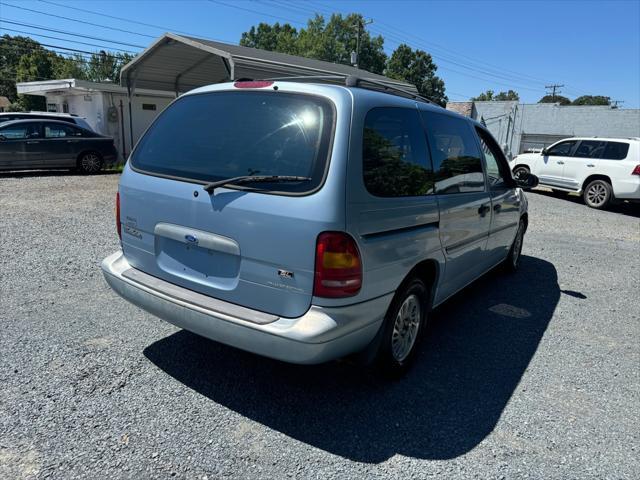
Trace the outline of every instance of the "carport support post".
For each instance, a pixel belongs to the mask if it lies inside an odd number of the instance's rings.
[[[130,151],[132,151],[134,146],[133,131],[132,108],[132,98],[134,94],[135,90],[135,84],[137,76],[137,71],[135,71],[133,81],[131,81],[130,73],[127,71],[127,81],[128,103],[129,114],[130,140]]]

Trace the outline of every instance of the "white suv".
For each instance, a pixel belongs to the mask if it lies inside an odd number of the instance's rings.
[[[544,149],[538,153],[527,153],[518,155],[509,163],[515,178],[524,172],[535,174],[539,179],[539,183],[554,190],[580,193],[588,207],[600,209],[605,208],[611,201],[618,200],[640,201],[640,138],[570,138],[562,140]]]

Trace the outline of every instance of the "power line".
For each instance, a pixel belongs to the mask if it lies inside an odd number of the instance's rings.
[[[510,82],[509,84],[502,84],[512,88],[527,89],[538,92],[540,91],[540,87],[535,88],[520,85],[513,82],[526,82],[538,84],[543,82],[542,80],[538,81],[517,77],[513,75],[503,73],[504,68],[499,72],[492,71],[493,69],[487,67],[483,64],[479,67],[473,64],[468,64],[458,61],[447,55],[435,53],[431,55],[440,62],[451,64],[473,71],[482,75],[493,77]],[[392,31],[397,29],[394,27],[390,26],[387,28],[372,28],[371,31],[382,35],[390,42],[398,45],[402,43],[408,43],[404,36],[406,32],[402,31],[400,36]],[[475,76],[467,73],[454,70],[447,67],[440,67],[444,71],[452,71],[459,74],[482,80],[500,84],[494,80]],[[313,14],[316,14],[316,12],[298,7],[298,10]],[[443,47],[436,47],[420,45],[430,50],[433,48],[448,50]],[[282,4],[277,0],[269,0],[277,6]],[[329,11],[318,9],[322,13],[326,15],[330,15]],[[285,17],[276,17],[280,19],[287,20]],[[419,37],[413,36],[423,41]],[[395,43],[392,39],[396,39]]]
[[[39,30],[43,30],[68,35],[111,43],[123,45],[142,49],[146,48],[145,46],[123,42],[97,37],[61,30],[53,29],[45,27],[39,25],[22,23],[21,23],[4,18],[0,19],[0,23],[6,23],[30,28],[34,28]]]
[[[546,90],[547,89],[551,89],[552,91],[551,96],[552,94],[552,102],[555,102],[556,96],[556,92],[561,93],[559,89],[565,85],[555,84],[551,84],[553,85],[545,85]],[[549,94],[549,92],[546,93]]]
[[[2,6],[9,7],[31,12],[40,14],[52,17],[70,21],[98,27],[121,32],[132,34],[149,38],[156,38],[155,36],[118,28],[114,27],[107,26],[86,21],[63,16],[28,8],[10,4],[3,1]]]
[[[50,4],[55,6],[91,14],[96,16],[105,17],[121,21],[144,26],[160,30],[164,32],[172,32],[197,37],[205,38],[217,41],[231,43],[231,40],[225,40],[204,36],[200,34],[178,30],[170,27],[146,23],[134,20],[128,18],[111,15],[101,12],[90,10],[55,2],[48,0],[37,0],[43,3]],[[152,38],[156,38],[156,36],[150,35],[144,35],[147,37]]]
[[[486,75],[491,75],[509,81],[524,82],[532,84],[539,85],[546,82],[537,77],[512,70],[484,61],[480,62],[469,56],[456,51],[426,40],[416,35],[411,34],[406,31],[380,21],[376,21],[378,27],[370,29],[373,32],[388,37],[401,35],[399,42],[403,43],[407,43],[406,36],[412,37],[425,44],[418,43],[418,45],[424,47],[431,52],[441,50],[472,61],[467,64],[453,63],[465,68],[474,70]],[[334,6],[323,5],[319,2],[306,1],[305,3],[314,7],[318,11],[312,11],[306,8],[307,13],[315,14],[319,12],[326,15],[332,15],[333,11],[326,10]],[[439,61],[452,63],[451,58],[437,53],[431,55]],[[566,85],[573,91],[586,93],[585,91]],[[275,3],[282,3],[275,0],[266,0]],[[471,76],[471,75],[460,72],[455,72],[465,75]],[[317,7],[318,5],[323,6],[324,8]],[[448,70],[442,66],[442,70]],[[539,87],[534,91],[540,91]],[[481,80],[489,81],[486,78]],[[482,71],[477,69],[482,67]],[[518,88],[528,88],[518,86]]]
[[[63,38],[59,37],[46,35],[39,33],[30,32],[21,30],[14,29],[10,29],[5,27],[0,27],[0,29],[11,32],[18,33],[56,40],[60,40],[82,45],[91,46],[103,49],[109,49],[118,51],[126,53],[134,54],[138,53],[132,51],[123,49],[90,43],[80,41],[76,40]]]
[[[239,10],[245,11],[250,13],[263,15],[272,18],[282,20],[293,23],[299,24],[306,25],[306,23],[280,16],[254,10],[242,7],[235,5],[225,3],[218,0],[206,0],[212,4],[216,4],[230,8],[233,8]]]

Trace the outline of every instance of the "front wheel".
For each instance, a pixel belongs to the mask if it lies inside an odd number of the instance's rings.
[[[102,167],[102,161],[101,156],[94,152],[88,152],[84,153],[79,157],[77,166],[79,171],[84,174],[94,174],[100,171]]]
[[[583,193],[583,198],[586,205],[595,209],[602,209],[609,205],[612,198],[612,187],[607,181],[598,179],[593,181],[588,184]]]
[[[381,341],[376,355],[375,364],[377,370],[387,375],[396,377],[405,373],[414,359],[421,334],[426,322],[428,306],[428,289],[425,283],[418,278],[414,278],[404,284],[394,298],[385,317]]]
[[[525,229],[525,222],[521,219],[519,223],[518,229],[510,250],[508,255],[504,262],[505,269],[509,272],[516,272],[519,267]]]

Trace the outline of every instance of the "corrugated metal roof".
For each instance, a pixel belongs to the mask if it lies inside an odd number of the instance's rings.
[[[344,77],[354,76],[401,88],[417,94],[416,86],[349,66],[276,52],[167,33],[158,39],[123,68],[121,74],[121,83],[124,87],[129,84],[137,88],[184,92],[200,86],[242,78],[262,79],[278,77],[331,75]]]

